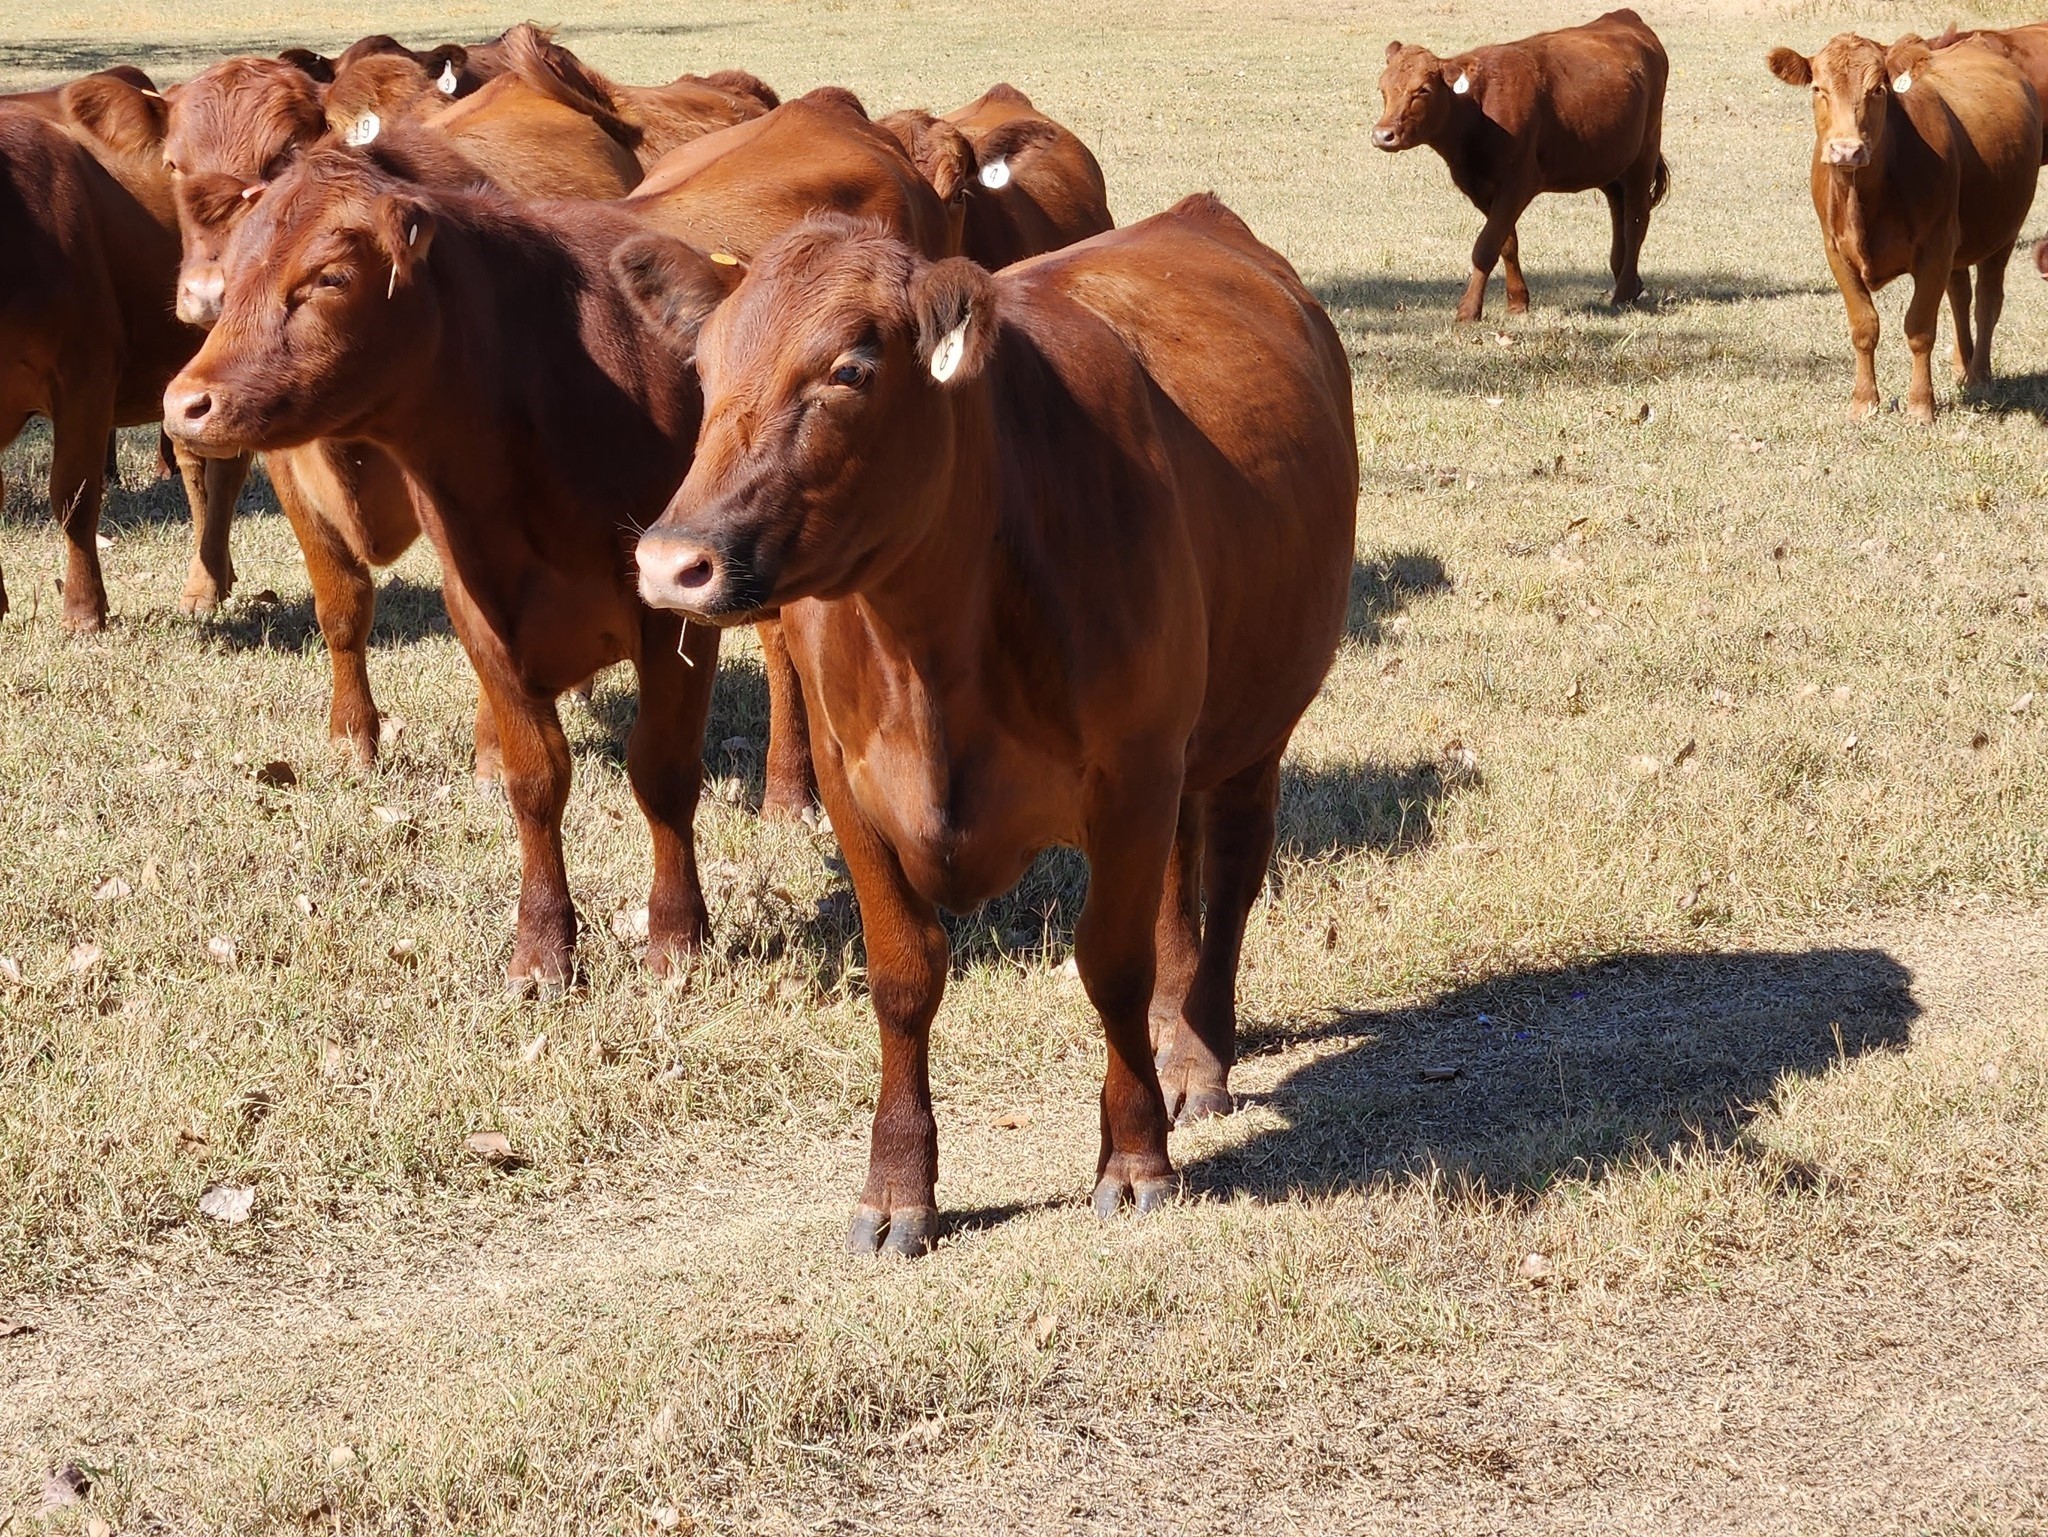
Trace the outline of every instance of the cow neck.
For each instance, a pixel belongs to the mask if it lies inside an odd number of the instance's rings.
[[[987,374],[951,392],[952,438],[947,465],[929,481],[920,533],[900,555],[867,580],[850,599],[893,660],[910,666],[931,689],[942,693],[947,681],[973,671],[989,649],[994,619],[984,598],[995,562],[1003,561],[1010,543],[1003,538],[995,424],[995,369]]]
[[[1894,96],[1889,98],[1881,148],[1867,165],[1845,174],[1836,168],[1828,168],[1830,224],[1836,231],[1836,245],[1845,258],[1869,281],[1872,254],[1869,248],[1869,230],[1885,227],[1897,177],[1902,135],[1913,130],[1902,104]]]

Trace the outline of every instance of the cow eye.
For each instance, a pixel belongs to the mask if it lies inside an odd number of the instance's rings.
[[[838,365],[831,374],[830,381],[834,386],[856,390],[865,388],[872,377],[872,370],[867,364],[856,361],[847,361]]]
[[[327,290],[339,290],[347,287],[350,281],[350,275],[345,271],[338,269],[328,269],[320,274],[315,280],[315,288]]]

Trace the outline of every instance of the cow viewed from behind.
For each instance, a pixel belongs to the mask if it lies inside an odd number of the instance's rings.
[[[1480,319],[1486,287],[1496,261],[1504,265],[1509,314],[1525,312],[1530,299],[1519,259],[1517,225],[1522,212],[1539,193],[1601,190],[1612,218],[1612,303],[1629,304],[1643,293],[1638,264],[1652,212],[1669,190],[1669,170],[1661,152],[1661,130],[1668,61],[1660,40],[1635,12],[1624,9],[1605,14],[1591,23],[1441,58],[1423,47],[1389,42],[1380,85],[1385,112],[1370,136],[1376,147],[1392,153],[1426,144],[1443,156],[1455,184],[1487,217],[1472,252],[1472,271],[1456,314],[1462,323]]]
[[[1911,38],[1886,48],[1869,39],[1845,32],[1809,58],[1783,46],[1770,52],[1767,65],[1782,82],[1810,89],[1816,132],[1809,180],[1826,256],[1846,306],[1856,364],[1850,416],[1861,420],[1879,407],[1874,358],[1880,324],[1872,294],[1897,277],[1910,276],[1914,286],[1903,323],[1913,363],[1906,410],[1918,420],[1932,423],[1935,412],[1931,367],[1941,297],[1948,294],[1956,326],[1954,373],[1969,388],[1990,381],[1992,336],[2002,309],[2006,266],[2034,197],[2042,143],[2041,107],[2033,88],[2000,49],[1969,42],[1935,51]],[[1975,335],[1971,325],[1971,265],[1977,267]]]

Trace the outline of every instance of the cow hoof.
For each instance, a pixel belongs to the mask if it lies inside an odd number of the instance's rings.
[[[701,954],[701,943],[697,940],[680,937],[651,940],[643,963],[650,974],[672,982],[685,980],[692,973]]]
[[[334,756],[359,769],[366,770],[374,767],[378,754],[378,743],[375,734],[342,731],[331,734],[329,740],[330,751]]]
[[[177,608],[182,616],[197,617],[209,615],[217,611],[226,600],[227,591],[210,580],[202,581],[189,581],[181,593]]]
[[[1516,298],[1510,295],[1506,307],[1506,312],[1510,317],[1526,315],[1531,307],[1528,297]]]
[[[107,616],[103,610],[75,610],[66,609],[62,614],[60,622],[65,630],[77,635],[94,635],[105,631]]]
[[[890,1212],[864,1205],[857,1208],[848,1234],[847,1249],[849,1255],[918,1258],[931,1252],[936,1243],[940,1216],[934,1207],[909,1207]]]
[[[1151,1215],[1168,1204],[1174,1192],[1175,1182],[1170,1179],[1141,1179],[1129,1184],[1114,1175],[1105,1174],[1099,1181],[1093,1193],[1091,1204],[1097,1217],[1105,1221],[1114,1219],[1128,1200],[1139,1216]]]
[[[1905,413],[1914,421],[1922,425],[1930,426],[1934,424],[1936,417],[1935,409],[1931,402],[1916,402],[1908,403]]]
[[[1227,1089],[1208,1088],[1189,1092],[1174,1114],[1173,1125],[1177,1128],[1184,1128],[1202,1120],[1231,1115],[1235,1109],[1233,1097]]]
[[[762,820],[773,822],[795,822],[803,820],[806,812],[811,811],[815,804],[809,796],[770,795],[763,800],[760,813]]]

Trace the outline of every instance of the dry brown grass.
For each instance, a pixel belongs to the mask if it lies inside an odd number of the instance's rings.
[[[115,627],[91,642],[58,633],[35,438],[9,452],[0,551],[17,611],[0,629],[0,948],[26,980],[0,989],[0,1312],[37,1328],[0,1342],[0,1509],[33,1530],[43,1476],[75,1459],[118,1530],[456,1531],[709,1530],[1445,1530],[2008,1531],[2048,1525],[2041,1192],[2048,1177],[2043,703],[2011,710],[2048,680],[2044,293],[2016,273],[1993,400],[1920,431],[1894,416],[1847,426],[1847,339],[1805,201],[1806,107],[1761,68],[1766,45],[1947,19],[1706,5],[1650,13],[1675,58],[1666,141],[1677,185],[1645,252],[1654,309],[1603,310],[1605,215],[1593,197],[1543,202],[1523,230],[1536,312],[1461,333],[1447,323],[1476,219],[1426,153],[1384,158],[1365,147],[1386,36],[1456,45],[1498,30],[1475,7],[803,4],[714,2],[684,14],[590,2],[545,19],[624,79],[738,64],[790,91],[837,80],[881,107],[961,101],[1006,76],[1098,146],[1123,218],[1213,185],[1316,284],[1355,353],[1365,481],[1352,635],[1291,761],[1276,875],[1247,942],[1245,1112],[1175,1139],[1190,1198],[1157,1222],[1098,1227],[1086,1213],[1098,1036],[1062,964],[1081,873],[1049,859],[1016,896],[964,921],[936,1058],[952,1237],[920,1267],[847,1266],[835,1246],[859,1168],[875,1063],[855,929],[829,840],[752,817],[762,685],[745,653],[723,675],[702,821],[719,948],[684,991],[645,982],[608,920],[643,899],[647,854],[618,759],[632,696],[616,677],[570,714],[578,768],[568,833],[590,985],[560,1004],[510,1004],[498,987],[515,881],[508,819],[467,784],[470,680],[420,552],[388,579],[372,678],[403,730],[385,767],[359,778],[321,756],[324,660],[284,521],[256,506],[237,531],[240,597],[215,621],[177,619],[183,511],[131,443],[108,558]],[[296,4],[74,9],[36,0],[4,24],[5,86],[131,57],[171,79],[226,48],[337,40],[325,13]],[[480,35],[516,17],[466,4],[385,6],[350,26]],[[208,1183],[253,1184],[255,1220],[223,1229],[195,1213]],[[522,1164],[497,1172],[462,1151],[473,1130],[505,1131]],[[1893,292],[1880,377],[1904,378]],[[252,768],[290,760],[297,788],[263,788]]]

